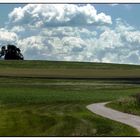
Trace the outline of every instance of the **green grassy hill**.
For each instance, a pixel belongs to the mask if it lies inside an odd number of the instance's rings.
[[[121,64],[105,63],[86,62],[77,62],[61,61],[50,61],[34,60],[28,60],[20,61],[13,60],[9,61],[0,61],[0,68],[4,68],[2,67],[9,68],[33,68],[44,69],[49,68],[47,69],[58,68],[72,68],[72,69],[76,68],[80,69],[79,68],[91,69],[95,68],[93,69],[117,69],[115,68],[120,69],[140,69],[140,66],[138,65]]]
[[[93,78],[140,78],[140,66],[134,65],[126,65],[116,64],[96,63],[87,63],[73,62],[47,61],[0,61],[0,76],[8,76],[27,77],[36,77],[55,78],[86,78],[84,79]]]
[[[86,109],[86,105],[91,103],[109,101],[127,97],[139,92],[140,90],[139,84],[135,82],[140,76],[140,66],[97,63],[62,62],[42,61],[0,61],[0,136],[138,136],[139,134],[135,129],[128,126],[99,116],[92,113]],[[118,80],[113,78],[121,78]]]

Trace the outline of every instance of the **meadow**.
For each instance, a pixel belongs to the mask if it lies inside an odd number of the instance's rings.
[[[140,91],[140,66],[134,65],[104,64],[106,63],[90,63],[46,61],[0,61],[0,136],[140,136],[139,132],[135,129],[131,127],[99,116],[86,109],[86,105],[97,102],[112,101],[116,101],[123,98],[129,98],[131,97]]]

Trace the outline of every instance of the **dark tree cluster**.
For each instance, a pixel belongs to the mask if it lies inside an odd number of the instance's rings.
[[[0,53],[0,57],[4,56],[4,59],[7,60],[23,60],[24,58],[19,48],[18,48],[14,45],[7,45],[7,48],[6,46],[2,46]]]

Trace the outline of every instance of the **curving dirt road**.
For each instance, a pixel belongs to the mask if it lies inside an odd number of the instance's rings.
[[[92,104],[87,106],[87,110],[88,109],[92,112],[99,115],[112,120],[120,122],[126,124],[135,128],[140,132],[140,116],[133,115],[126,113],[122,113],[122,112],[111,109],[105,106],[105,105],[110,102],[106,102],[104,103],[98,103]]]

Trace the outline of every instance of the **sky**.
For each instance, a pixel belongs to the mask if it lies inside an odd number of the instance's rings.
[[[0,4],[0,47],[9,44],[13,44],[20,48],[26,60],[46,60],[69,61],[94,62],[116,63],[127,64],[140,64],[140,14],[140,4]]]

